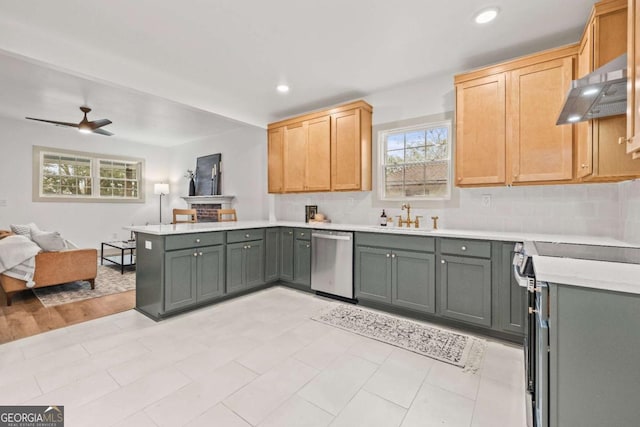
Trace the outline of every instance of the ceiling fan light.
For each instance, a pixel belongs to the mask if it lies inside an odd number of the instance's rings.
[[[88,134],[92,133],[91,129],[90,129],[86,127],[79,127],[78,130],[79,132],[84,134]]]

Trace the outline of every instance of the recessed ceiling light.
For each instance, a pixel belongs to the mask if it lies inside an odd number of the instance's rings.
[[[481,11],[477,13],[474,19],[476,23],[481,24],[485,24],[490,22],[494,20],[497,16],[499,12],[500,11],[496,8],[489,8]]]
[[[281,93],[285,93],[289,92],[290,89],[288,85],[285,84],[281,84],[276,87],[277,91]]]
[[[593,95],[599,92],[599,89],[595,88],[589,88],[582,92],[583,97],[584,96],[588,96]]]
[[[572,122],[576,122],[580,120],[582,116],[574,115],[567,118],[567,121]]]

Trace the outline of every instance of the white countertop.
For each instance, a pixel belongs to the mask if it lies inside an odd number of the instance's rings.
[[[532,256],[536,280],[538,281],[612,291],[640,294],[640,265],[626,263],[589,260],[559,257],[539,256],[533,241],[525,241],[525,252]],[[614,246],[635,247],[639,246],[620,241]]]
[[[534,256],[533,260],[536,276],[536,280],[545,282],[621,292],[640,294],[640,265],[633,264],[553,257],[539,256]]]
[[[216,231],[224,231],[240,229],[272,227],[289,227],[336,230],[410,235],[462,238],[483,240],[506,241],[512,242],[537,241],[569,243],[614,246],[630,246],[626,242],[606,237],[570,235],[547,234],[518,232],[503,232],[484,230],[443,229],[435,230],[424,228],[411,228],[385,227],[369,225],[329,223],[312,223],[279,221],[275,222],[263,221],[239,221],[235,222],[219,222],[171,224],[140,226],[128,226],[123,228],[131,231],[156,235],[169,235]]]
[[[565,235],[518,232],[500,232],[496,231],[452,229],[440,230],[373,226],[369,225],[326,223],[311,223],[279,221],[275,222],[263,221],[239,221],[237,222],[168,224],[141,226],[130,226],[124,228],[136,232],[158,235],[169,235],[242,229],[274,227],[290,227],[395,234],[473,239],[514,242],[526,242],[528,248],[528,243],[537,241],[607,246],[637,246],[613,238],[593,236]],[[535,250],[527,250],[533,255],[536,278],[541,281],[625,292],[640,293],[640,265],[551,257],[538,256]]]

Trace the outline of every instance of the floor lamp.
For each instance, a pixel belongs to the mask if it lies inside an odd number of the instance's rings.
[[[158,183],[154,184],[154,194],[160,196],[160,202],[159,207],[160,205],[159,214],[160,224],[162,224],[162,196],[169,194],[169,184],[165,183]]]

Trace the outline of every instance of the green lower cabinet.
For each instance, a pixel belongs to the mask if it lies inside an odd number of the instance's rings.
[[[295,242],[294,269],[294,277],[293,282],[302,285],[310,287],[311,285],[311,242],[308,240],[304,240],[296,239]]]
[[[206,247],[187,249],[165,252],[165,286],[164,311],[171,311],[216,298],[224,295],[224,246],[211,246]]]
[[[527,291],[525,288],[519,286],[513,274],[512,262],[514,254],[513,249],[515,243],[502,243],[499,255],[501,259],[500,279],[498,283],[498,328],[504,331],[516,333],[520,335],[524,335],[524,326]]]
[[[264,276],[264,243],[261,239],[260,241],[253,241],[247,242],[246,246],[244,262],[245,280],[245,286],[250,287],[257,286],[265,283]]]
[[[240,291],[250,287],[260,285],[264,283],[264,244],[262,240],[227,244],[227,262],[226,287],[227,293],[232,293]]]
[[[392,297],[392,304],[428,313],[435,313],[435,254],[427,253],[394,250],[392,254],[392,279],[391,283]]]
[[[265,247],[265,282],[271,282],[277,280],[280,276],[280,261],[281,257],[280,240],[280,230],[277,228],[270,228],[266,230]]]
[[[491,260],[485,259],[445,255],[440,255],[440,262],[439,289],[440,314],[445,317],[487,327],[491,327]]]
[[[227,244],[226,249],[227,253],[226,268],[226,289],[227,293],[232,293],[244,289],[244,262],[245,242],[237,243]]]
[[[198,252],[197,263],[197,302],[201,302],[217,298],[225,294],[225,252],[223,246],[201,248]]]
[[[167,311],[178,309],[195,304],[197,300],[196,288],[197,284],[197,249],[185,249],[165,253],[165,285],[164,310]]]
[[[282,228],[280,231],[280,279],[286,281],[292,282],[294,279],[294,246],[295,240],[293,228]]]
[[[385,303],[392,303],[391,291],[392,273],[391,250],[383,248],[379,248],[362,246],[356,246],[355,253],[355,271],[354,275],[355,285],[355,298],[362,299]]]

